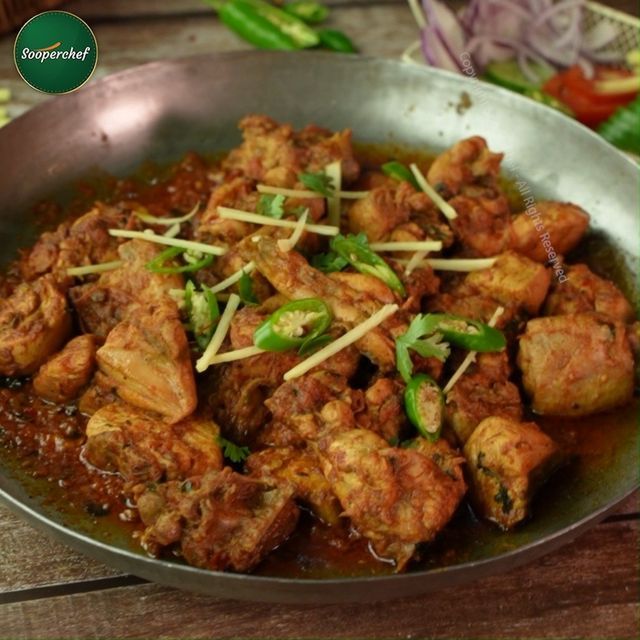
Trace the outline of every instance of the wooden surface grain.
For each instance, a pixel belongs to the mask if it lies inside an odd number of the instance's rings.
[[[37,597],[38,593],[28,592],[21,601],[0,605],[0,629],[10,638],[51,638],[60,636],[78,638],[200,638],[263,637],[296,638],[332,637],[339,638],[520,638],[545,637],[568,638],[637,638],[638,590],[638,523],[636,519],[604,523],[585,534],[578,543],[571,544],[537,562],[509,573],[419,597],[392,601],[384,604],[314,605],[300,606],[223,601],[149,584],[117,587],[56,597]]]
[[[640,569],[638,552],[640,517],[637,493],[622,504],[614,515],[570,544],[522,568],[456,588],[380,605],[294,606],[223,601],[147,583],[115,571],[52,541],[0,506],[0,640],[19,638],[226,638],[235,637],[304,638],[319,637],[352,638],[637,638],[640,634],[638,580]],[[95,31],[101,52],[96,78],[152,60],[201,53],[245,48],[244,44],[219,24],[211,10],[200,0],[75,0],[64,7],[86,19]],[[413,20],[403,0],[327,0],[332,9],[331,25],[346,31],[366,54],[396,57],[417,36]],[[9,86],[15,96],[8,108],[13,117],[49,97],[31,90],[19,78],[11,60],[14,34],[0,38],[0,86]],[[608,4],[638,14],[638,0],[613,0]]]

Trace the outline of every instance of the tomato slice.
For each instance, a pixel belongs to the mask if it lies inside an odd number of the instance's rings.
[[[610,117],[618,108],[627,104],[636,97],[637,92],[621,94],[604,94],[596,92],[596,82],[624,79],[634,74],[629,71],[607,67],[596,67],[594,79],[587,79],[582,70],[577,64],[564,71],[557,74],[544,84],[543,90],[571,108],[578,120],[589,126],[594,127]]]

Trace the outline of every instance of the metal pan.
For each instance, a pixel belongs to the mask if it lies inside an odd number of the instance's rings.
[[[123,176],[145,160],[172,161],[188,150],[211,152],[238,144],[237,121],[247,113],[264,113],[299,126],[312,122],[331,128],[353,127],[357,140],[406,144],[437,150],[473,133],[485,136],[491,148],[506,152],[505,170],[524,178],[537,196],[574,201],[591,212],[593,227],[613,243],[637,277],[638,201],[638,170],[634,164],[587,129],[561,115],[517,95],[444,72],[390,61],[316,53],[291,54],[243,52],[153,63],[108,77],[75,93],[49,100],[0,131],[0,244],[6,259],[36,236],[25,212],[40,198],[63,194],[74,181],[96,167]],[[597,522],[638,486],[637,428],[618,433],[606,458],[596,471],[573,473],[551,487],[532,520],[510,535],[495,533],[484,541],[471,541],[454,564],[392,576],[347,579],[305,580],[216,573],[146,557],[124,538],[112,532],[95,532],[51,507],[7,464],[0,461],[0,497],[23,518],[72,547],[118,569],[166,584],[227,598],[304,603],[364,601],[406,596],[467,581],[525,563],[564,544]]]

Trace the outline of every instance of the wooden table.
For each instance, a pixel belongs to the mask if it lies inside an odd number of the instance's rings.
[[[612,516],[569,545],[523,568],[464,586],[420,597],[376,605],[294,606],[223,601],[159,586],[116,572],[45,538],[0,506],[0,638],[103,638],[305,637],[556,638],[636,638],[640,633],[638,621],[638,535],[640,511],[636,494]],[[96,77],[160,58],[243,48],[243,44],[218,23],[210,10],[199,0],[104,0],[100,2],[77,0],[64,7],[88,20],[96,34],[101,52]],[[328,0],[333,7],[331,24],[348,32],[366,54],[396,57],[417,34],[410,12],[401,0]],[[11,55],[15,33],[0,39],[0,86],[10,86],[14,97],[9,110],[14,116],[47,98],[24,85],[14,68]],[[612,6],[637,13],[637,0],[612,0]]]

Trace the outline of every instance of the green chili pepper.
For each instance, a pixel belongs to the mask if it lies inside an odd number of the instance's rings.
[[[264,350],[279,352],[302,347],[302,345],[319,336],[328,328],[332,320],[331,310],[323,300],[316,298],[308,298],[287,303],[281,307],[262,323],[258,327],[254,333],[254,345]]]
[[[218,7],[220,20],[241,38],[258,48],[276,50],[295,50],[300,48],[290,35],[286,34],[270,20],[255,11],[251,4],[243,0],[229,0]]]
[[[330,241],[330,248],[339,256],[345,260],[361,273],[372,275],[381,280],[401,296],[405,296],[405,289],[397,275],[385,261],[369,248],[365,237],[361,234],[357,236],[350,236],[337,235]]]
[[[230,0],[236,4],[239,2],[253,9],[254,13],[263,18],[269,22],[292,40],[297,48],[307,48],[317,46],[320,42],[320,37],[315,31],[301,20],[286,12],[262,0]]]
[[[484,323],[464,317],[448,314],[432,314],[437,321],[436,331],[442,335],[446,341],[459,347],[473,351],[486,352],[498,351],[506,347],[506,340],[502,332]]]
[[[243,272],[238,285],[238,292],[242,302],[246,305],[258,304],[258,300],[253,289],[253,281],[250,275]]]
[[[444,396],[436,382],[429,376],[425,374],[419,374],[411,378],[406,387],[404,395],[405,408],[408,418],[422,436],[432,441],[439,439],[443,421],[444,407]]]
[[[295,0],[286,4],[281,8],[286,12],[309,24],[315,24],[323,22],[327,17],[329,13],[329,9],[324,5],[313,0]]]
[[[187,297],[185,288],[185,304],[189,319],[189,325],[196,341],[200,349],[204,350],[210,341],[218,321],[220,314],[216,296],[208,288],[203,285],[203,292],[197,292],[192,289],[189,298],[189,302],[187,306]]]
[[[357,49],[349,37],[342,32],[337,30],[325,28],[317,31],[317,33],[320,42],[323,47],[337,52],[348,53],[356,53]]]
[[[415,189],[419,191],[421,190],[415,178],[409,168],[397,161],[391,161],[381,165],[382,172],[389,177],[399,181],[404,181],[410,183]]]
[[[184,310],[189,317],[191,312],[192,307],[192,303],[193,295],[195,291],[195,286],[192,280],[188,280],[185,286],[183,300]]]
[[[145,265],[147,269],[155,273],[165,274],[188,273],[194,272],[210,265],[213,261],[214,256],[210,255],[203,256],[201,259],[197,259],[193,262],[180,266],[166,266],[167,262],[185,253],[185,249],[174,247],[170,247],[159,254]]]

